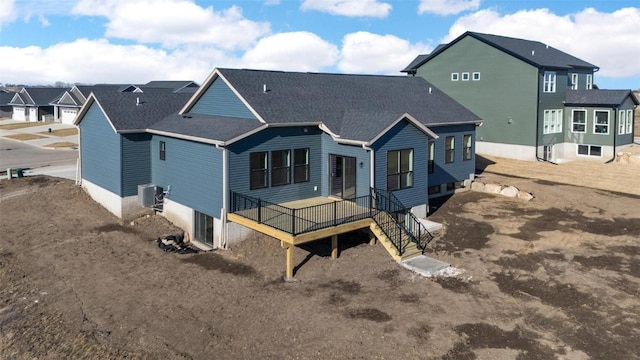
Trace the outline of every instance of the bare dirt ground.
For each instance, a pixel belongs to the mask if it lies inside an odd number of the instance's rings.
[[[341,254],[338,260],[331,260],[329,242],[320,241],[295,250],[296,282],[282,282],[285,252],[274,238],[255,236],[230,250],[184,255],[161,252],[154,240],[160,235],[177,231],[161,217],[154,216],[123,223],[98,205],[70,181],[40,176],[0,182],[0,359],[128,358],[133,359],[640,359],[640,196],[529,178],[532,164],[494,159],[484,166],[483,181],[512,185],[536,195],[531,203],[471,191],[454,195],[439,207],[430,219],[444,223],[446,228],[438,234],[428,255],[450,263],[464,272],[454,277],[423,278],[398,266],[380,245],[370,246],[365,235],[351,234],[340,239]],[[580,177],[606,175],[600,170],[584,174]],[[515,176],[499,175],[507,165]],[[568,172],[563,164],[555,169]]]

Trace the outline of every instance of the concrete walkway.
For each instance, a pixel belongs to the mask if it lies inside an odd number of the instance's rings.
[[[462,273],[464,271],[453,267],[449,264],[423,255],[420,255],[413,258],[400,262],[400,265],[424,277],[433,277],[440,276],[445,277],[456,276]]]

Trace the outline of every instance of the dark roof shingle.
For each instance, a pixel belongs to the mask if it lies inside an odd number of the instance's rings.
[[[639,101],[635,96],[631,90],[615,90],[593,89],[591,90],[574,90],[568,91],[565,101],[565,105],[580,105],[585,106],[589,105],[598,106],[615,106],[621,104],[630,96],[635,105],[639,105]]]

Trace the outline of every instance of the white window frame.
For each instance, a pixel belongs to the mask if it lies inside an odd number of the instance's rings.
[[[544,111],[544,118],[543,133],[548,134],[561,133],[563,125],[563,109],[549,109]]]
[[[579,156],[593,156],[602,157],[602,146],[598,145],[577,144],[576,144],[576,155]],[[581,146],[587,148],[587,153],[585,154],[580,154],[579,150]],[[593,155],[592,152],[595,148],[599,148],[599,155]]]
[[[571,76],[571,90],[578,90],[578,85],[579,75],[576,73],[572,73]]]
[[[626,124],[626,132],[627,134],[631,134],[633,133],[633,129],[634,115],[633,110],[629,109],[628,111],[627,109]]]
[[[591,90],[593,87],[593,76],[592,74],[588,74],[586,77],[586,88],[587,90]]]
[[[610,111],[606,110],[594,110],[593,133],[597,135],[609,135],[610,131]],[[598,119],[597,114],[600,113],[606,113],[607,115],[607,120],[606,124],[604,123],[598,123]],[[599,126],[602,127],[606,127],[606,132],[596,132],[596,128]]]
[[[621,110],[619,111],[618,128],[618,135],[623,135],[625,134],[626,126],[626,110]]]
[[[458,81],[459,79],[459,74],[456,72],[452,73],[451,74],[451,81]]]
[[[544,77],[543,92],[548,93],[555,93],[556,91],[556,72],[554,71],[545,71],[544,73]]]
[[[461,78],[462,76],[462,81],[468,81],[470,80],[470,76],[469,72],[463,72]]]
[[[475,81],[480,81],[481,77],[481,76],[480,72],[473,72],[472,75],[472,80]]]
[[[587,125],[587,110],[585,109],[572,109],[571,120],[572,125],[571,130],[572,133],[586,133]],[[581,123],[575,121],[575,114],[576,112],[580,112],[584,113],[584,121],[585,122]],[[584,130],[580,131],[576,131],[575,128],[576,125],[582,125]]]

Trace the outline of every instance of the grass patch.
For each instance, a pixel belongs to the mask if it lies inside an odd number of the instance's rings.
[[[8,135],[4,137],[8,138],[21,141],[31,140],[38,139],[46,138],[46,137],[34,134],[24,133],[18,133],[20,134]]]
[[[77,135],[79,133],[78,132],[77,128],[64,128],[66,129],[62,129],[52,130],[51,132],[45,131],[39,133],[43,134],[47,134],[61,137],[73,135]]]
[[[0,125],[0,129],[5,130],[12,130],[30,127],[41,126],[46,126],[47,124],[48,123],[38,122],[26,122],[22,123],[16,123]]]
[[[68,148],[77,147],[78,145],[78,144],[70,142],[57,142],[51,144],[45,145],[45,147],[50,148]]]

